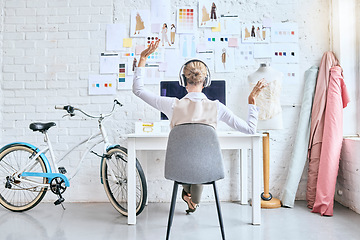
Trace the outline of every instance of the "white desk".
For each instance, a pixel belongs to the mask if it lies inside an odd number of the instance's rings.
[[[252,148],[252,225],[259,225],[261,222],[261,205],[260,201],[261,177],[260,151],[262,134],[249,135],[236,132],[218,132],[218,136],[221,149],[237,149],[241,150],[240,158],[241,174],[241,204],[247,204],[247,150]],[[150,133],[148,134],[131,134],[127,135],[128,147],[128,224],[136,224],[136,160],[136,150],[166,150],[168,137],[168,133],[154,134]]]

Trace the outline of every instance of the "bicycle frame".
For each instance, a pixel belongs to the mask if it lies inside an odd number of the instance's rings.
[[[19,171],[15,178],[22,179],[20,180],[26,182],[40,186],[49,186],[49,183],[48,184],[35,183],[35,182],[21,178],[22,177],[30,176],[37,177],[45,177],[49,179],[50,183],[53,178],[59,177],[64,180],[66,188],[70,186],[70,181],[80,170],[82,164],[85,158],[92,149],[99,144],[104,143],[103,153],[102,156],[95,154],[98,156],[102,157],[102,162],[105,157],[107,150],[114,146],[110,144],[106,130],[102,122],[104,118],[109,116],[113,113],[114,107],[110,114],[105,115],[101,113],[100,117],[95,117],[88,114],[79,109],[74,109],[81,112],[87,116],[93,118],[98,118],[99,130],[98,132],[83,140],[71,147],[62,157],[57,160],[53,150],[52,144],[49,137],[47,131],[44,132],[44,141],[47,145],[44,149],[40,150],[30,144],[26,143],[12,143],[15,144],[24,144],[30,147],[35,150],[36,154],[32,157],[28,164],[21,169]],[[96,140],[91,146],[86,148],[86,149],[83,153],[74,173],[68,178],[63,174],[59,172],[58,164],[63,160],[73,151],[80,146],[84,144],[88,144],[92,140]],[[48,173],[27,172],[25,171],[31,169],[35,165],[35,161],[40,155],[44,161]],[[115,181],[116,181],[115,175],[112,169],[109,176]],[[45,155],[49,151],[51,159],[51,164]],[[52,172],[51,165],[55,171]]]

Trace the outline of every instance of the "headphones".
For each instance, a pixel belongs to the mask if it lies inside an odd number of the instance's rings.
[[[210,86],[211,82],[211,78],[210,71],[206,64],[202,60],[196,59],[192,59],[184,63],[180,70],[179,75],[179,82],[180,86],[185,87],[186,87],[187,83],[187,80],[184,74],[183,75],[183,70],[186,66],[188,64],[192,62],[200,62],[204,64],[207,70],[207,76],[205,78],[203,86],[206,87]]]

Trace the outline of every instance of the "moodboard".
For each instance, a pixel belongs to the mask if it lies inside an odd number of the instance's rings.
[[[194,58],[203,60],[213,73],[232,73],[245,66],[254,66],[261,62],[271,62],[272,66],[284,73],[284,85],[295,85],[299,80],[299,67],[298,24],[293,22],[274,22],[268,18],[264,19],[260,22],[244,22],[241,18],[241,13],[236,12],[229,14],[227,10],[222,8],[218,0],[199,0],[197,6],[172,6],[170,1],[164,0],[151,0],[150,9],[135,9],[131,11],[129,25],[122,23],[106,24],[106,43],[105,50],[100,56],[100,73],[91,75],[89,79],[89,95],[116,94],[116,90],[126,90],[131,89],[133,75],[139,59],[140,53],[152,43],[160,38],[160,43],[158,49],[148,57],[146,69],[147,79],[146,84],[159,84],[161,80],[177,78],[182,64],[188,60]],[[109,80],[113,78],[110,86]]]

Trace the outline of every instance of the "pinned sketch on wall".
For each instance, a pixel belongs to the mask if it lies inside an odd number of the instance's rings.
[[[145,70],[146,82],[143,84],[159,84],[160,82],[164,77],[164,72],[160,72],[159,69],[159,64],[146,64]]]
[[[170,19],[171,9],[171,1],[165,0],[151,0],[151,23],[154,24],[160,24],[162,23],[164,19]]]
[[[112,53],[111,54],[101,53],[100,60],[100,74],[114,74],[118,72],[119,57],[118,54]]]
[[[299,61],[299,48],[298,44],[294,43],[273,43],[272,46],[272,62],[277,63],[298,63]]]
[[[208,51],[201,52],[201,51],[197,53],[197,58],[201,60],[206,64],[210,71],[214,71],[215,70],[214,57],[214,51],[212,50],[206,50]]]
[[[263,27],[263,25],[259,24],[244,24],[242,27],[242,42],[245,43],[268,43],[270,40],[270,29],[268,28]]]
[[[179,48],[177,49],[167,49],[167,51],[165,53],[165,61],[167,64],[166,68],[165,77],[178,77],[180,69],[184,61],[181,56],[180,54],[180,50]],[[173,60],[176,59],[175,61]]]
[[[199,8],[199,27],[217,27],[219,22],[219,15],[217,15],[217,10],[218,1],[210,0],[200,0],[199,3],[198,10]]]
[[[177,28],[177,32],[180,33],[193,33],[195,32],[196,22],[196,15],[195,8],[189,7],[178,7],[177,10],[177,22],[176,20]]]
[[[125,24],[107,24],[106,27],[106,51],[118,51],[123,50],[123,40],[126,36],[126,28]]]
[[[299,72],[299,65],[297,64],[272,64],[272,67],[280,71],[284,74],[283,81],[283,86],[292,86],[297,85],[300,83]]]
[[[237,59],[236,64],[236,65],[241,66],[250,66],[255,65],[255,62],[253,54],[254,54],[254,44],[241,44],[243,45],[239,45],[238,49],[235,50],[235,58]]]
[[[195,35],[186,34],[182,34],[181,36],[180,34],[180,44],[181,56],[184,58],[192,58],[196,57],[196,45]]]
[[[271,33],[271,41],[274,42],[298,42],[298,24],[296,23],[276,23],[272,24]]]
[[[150,20],[150,11],[148,10],[133,10],[131,13],[131,17],[130,36],[133,37],[143,37],[147,36],[150,32],[151,25]]]
[[[272,58],[272,53],[273,55],[272,49],[272,45],[270,44],[254,44],[254,58],[258,59],[259,58],[263,58],[261,59],[268,58]]]
[[[89,91],[89,95],[112,95],[116,94],[116,76],[118,75],[114,74],[116,75],[89,75]]]
[[[235,70],[235,55],[234,48],[229,48],[220,46],[215,49],[215,72],[234,72]]]
[[[239,18],[237,15],[221,15],[220,21],[221,29],[221,33],[223,34],[240,35],[241,30],[241,26]]]

